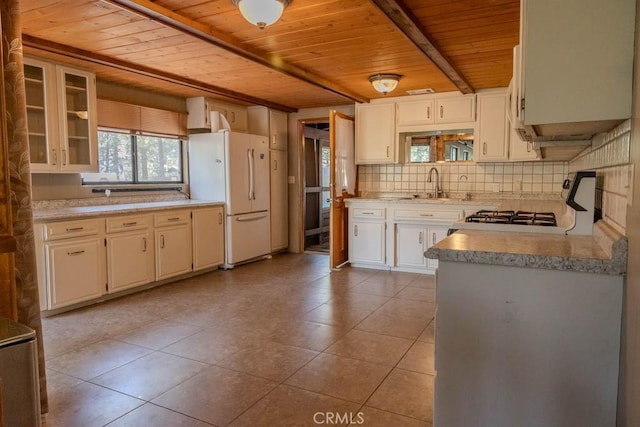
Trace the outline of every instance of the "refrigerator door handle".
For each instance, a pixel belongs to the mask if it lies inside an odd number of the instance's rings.
[[[261,214],[245,215],[236,217],[236,221],[239,222],[246,222],[259,220],[264,218],[268,215],[266,212]]]
[[[247,152],[248,169],[249,177],[249,182],[248,199],[252,201],[253,187],[253,167],[251,153],[251,149],[248,149]]]
[[[255,187],[256,189],[255,182],[255,149],[251,149],[251,180],[252,178],[251,186],[251,190],[252,200],[256,200],[255,193]]]

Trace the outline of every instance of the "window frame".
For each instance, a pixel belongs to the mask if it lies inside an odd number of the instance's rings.
[[[120,129],[104,127],[98,127],[98,132],[105,132],[116,133],[129,136],[131,144],[131,163],[133,181],[87,181],[81,173],[82,185],[86,187],[106,187],[135,188],[152,187],[157,188],[182,186],[186,184],[185,179],[185,175],[188,171],[186,162],[187,156],[186,150],[185,137],[177,135],[171,135],[127,129]],[[137,139],[139,136],[174,139],[178,141],[179,145],[180,161],[180,181],[140,181],[138,174],[138,162]]]

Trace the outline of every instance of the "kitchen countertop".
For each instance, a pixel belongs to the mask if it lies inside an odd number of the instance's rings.
[[[494,231],[460,230],[428,249],[424,254],[428,258],[449,261],[557,270],[616,275],[623,275],[626,271],[627,249],[627,239],[601,220],[594,225],[594,236],[559,235],[536,233],[517,233]]]
[[[34,223],[40,223],[56,221],[84,219],[117,215],[158,211],[186,208],[196,208],[212,206],[222,206],[225,202],[200,200],[175,200],[173,201],[147,202],[139,203],[116,204],[85,206],[64,207],[52,209],[42,208],[34,209],[33,214]]]
[[[421,198],[399,197],[382,197],[380,198],[351,198],[344,200],[347,204],[352,202],[363,203],[368,203],[403,204],[414,204],[437,205],[460,205],[485,206],[488,208],[492,208],[496,206],[496,202],[490,201],[468,200],[449,198]]]

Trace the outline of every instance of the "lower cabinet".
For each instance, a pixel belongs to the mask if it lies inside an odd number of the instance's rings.
[[[410,224],[398,223],[396,226],[396,254],[394,267],[401,269],[420,270],[427,270],[434,271],[437,267],[437,260],[434,260],[425,258],[424,253],[427,249],[446,237],[449,227],[447,226],[423,224]]]
[[[154,215],[156,260],[156,280],[160,280],[190,272],[192,269],[192,256],[191,211],[173,211],[165,213],[158,213]]]
[[[108,290],[109,294],[115,292],[152,282],[155,278],[154,269],[154,251],[151,214],[140,216],[122,216],[107,218],[106,225],[107,268]]]
[[[352,265],[358,266],[379,268],[386,265],[386,209],[383,207],[373,207],[363,206],[349,208],[349,221],[348,244],[349,260]]]
[[[224,263],[224,216],[222,206],[216,206],[185,210],[165,211],[153,214],[111,216],[107,218],[57,222],[35,225],[36,258],[39,287],[41,298],[41,310],[53,310],[96,299],[108,293],[114,293],[150,283],[189,273],[194,270],[216,267]]]
[[[218,266],[224,263],[224,213],[222,207],[196,209],[192,212],[193,246],[193,271]]]
[[[72,239],[45,243],[45,253],[46,273],[48,280],[47,305],[49,309],[55,309],[99,297],[105,292],[104,267],[104,245],[103,238],[94,236],[78,239]]]

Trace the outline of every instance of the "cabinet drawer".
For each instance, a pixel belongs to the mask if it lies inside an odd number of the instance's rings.
[[[446,220],[455,221],[463,217],[463,212],[456,210],[427,210],[405,209],[396,209],[394,215],[394,219],[419,220],[423,221],[440,220]]]
[[[110,233],[134,230],[147,229],[152,223],[151,216],[147,215],[143,216],[138,215],[136,216],[120,216],[106,219],[106,232]]]
[[[368,218],[385,219],[385,208],[352,208],[352,216],[355,218]]]
[[[104,220],[100,219],[90,219],[92,220],[71,221],[46,224],[44,228],[45,238],[48,241],[94,235],[98,234],[104,230]]]
[[[159,213],[154,215],[154,225],[157,227],[164,226],[168,226],[180,224],[184,224],[189,223],[191,216],[191,211],[187,210],[182,211],[173,211],[166,213]]]

